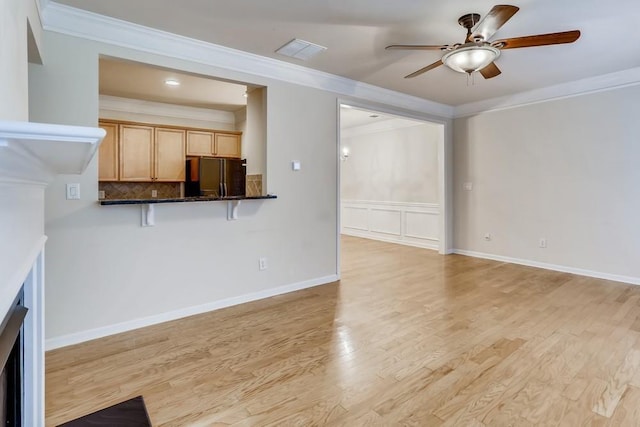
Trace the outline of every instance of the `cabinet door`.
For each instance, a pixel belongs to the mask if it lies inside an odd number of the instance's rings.
[[[187,131],[187,146],[186,155],[197,156],[212,156],[214,152],[214,135],[212,132],[196,131],[191,131]]]
[[[155,172],[154,176],[157,181],[185,181],[185,166],[186,162],[185,149],[185,131],[175,129],[159,128],[155,128]]]
[[[215,133],[215,155],[219,157],[225,157],[240,158],[241,152],[240,135],[233,134]]]
[[[120,129],[120,181],[152,181],[153,175],[153,146],[154,128],[146,126],[130,125],[121,124]]]
[[[99,147],[98,160],[99,158],[99,181],[118,181],[119,162],[118,153],[118,125],[114,123],[100,123],[99,126],[106,131],[106,135]]]

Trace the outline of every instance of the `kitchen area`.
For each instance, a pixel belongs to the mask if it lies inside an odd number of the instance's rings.
[[[266,88],[249,86],[117,59],[100,58],[100,115],[99,126],[107,132],[99,149],[98,182],[98,198],[101,205],[169,203],[274,198],[267,194],[265,186],[266,116]]]

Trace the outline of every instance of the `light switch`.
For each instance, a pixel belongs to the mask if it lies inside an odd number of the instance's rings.
[[[299,171],[301,169],[301,165],[300,161],[292,161],[292,169],[295,171]]]
[[[66,199],[69,200],[79,200],[80,198],[80,184],[78,183],[70,183],[66,184]]]

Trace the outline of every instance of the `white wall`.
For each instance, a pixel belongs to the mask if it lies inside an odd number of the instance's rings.
[[[69,124],[96,125],[98,118],[98,56],[102,54],[208,75],[267,86],[268,106],[267,190],[278,195],[276,200],[242,202],[238,221],[226,221],[226,203],[167,204],[156,207],[156,227],[140,228],[140,206],[99,206],[97,202],[97,167],[95,159],[82,176],[62,176],[52,184],[46,194],[47,272],[47,336],[59,344],[127,328],[144,320],[250,294],[260,294],[284,286],[326,282],[336,275],[336,96],[331,93],[215,68],[46,32],[43,40],[48,59],[43,66],[30,66],[31,112],[36,120]],[[80,182],[82,200],[64,201],[65,182]],[[258,272],[259,256],[269,257],[269,270]],[[294,174],[290,167],[291,159],[301,160],[304,169]]]
[[[14,0],[0,0],[0,121],[28,121],[27,38],[27,20],[30,21],[36,42],[40,42],[41,30],[37,9],[34,1]],[[5,287],[24,259],[28,257],[44,233],[44,223],[43,188],[34,185],[10,186],[11,182],[3,182],[0,178],[0,287]],[[0,156],[2,156],[2,147],[0,147]],[[4,314],[0,312],[0,321]]]
[[[264,88],[257,88],[248,92],[247,103],[242,143],[242,157],[248,159],[247,166],[247,174],[263,174],[263,179],[265,179],[266,171],[266,145],[267,125],[266,121],[267,109],[266,103],[267,99],[267,90]]]
[[[428,124],[419,124],[380,132],[360,133],[353,136],[344,136],[345,132],[341,138],[341,147],[349,147],[350,155],[346,161],[341,162],[341,200],[362,200],[392,202],[427,203],[438,203],[438,126]]]
[[[456,119],[454,125],[454,191],[455,197],[454,246],[461,250],[589,271],[602,275],[640,283],[640,227],[637,222],[640,209],[640,169],[637,164],[640,156],[638,105],[640,86],[629,87]],[[540,238],[546,238],[548,247],[544,249],[538,247]],[[465,182],[473,183],[472,191],[462,190]],[[492,241],[483,240],[484,233],[492,233]]]
[[[0,120],[15,120],[24,121],[28,120],[28,82],[27,65],[28,61],[27,20],[30,23],[36,45],[40,42],[42,31],[35,0],[0,0]]]
[[[234,113],[230,112],[161,103],[101,95],[99,103],[99,118],[104,119],[130,121],[153,124],[178,126],[222,130],[236,130]]]

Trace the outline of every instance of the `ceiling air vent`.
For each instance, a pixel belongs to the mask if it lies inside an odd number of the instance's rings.
[[[276,50],[276,53],[302,60],[307,60],[311,58],[317,54],[327,49],[326,47],[322,46],[299,39],[294,39],[289,42]]]

